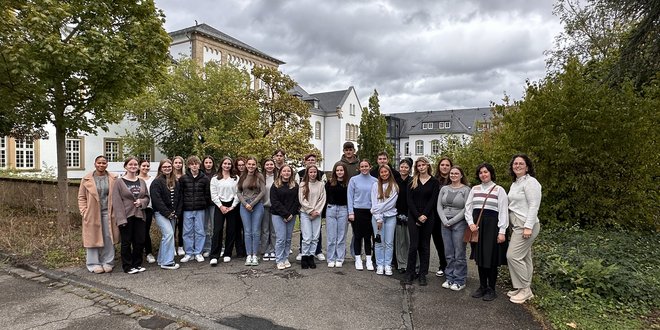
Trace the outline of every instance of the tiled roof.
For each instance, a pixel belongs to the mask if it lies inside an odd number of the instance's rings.
[[[206,24],[203,23],[198,25],[175,31],[168,33],[171,37],[193,33],[200,33],[224,43],[253,54],[278,64],[285,64],[285,62],[268,55],[261,51],[245,43],[222,32]]]
[[[328,92],[318,93],[309,95],[316,98],[319,100],[319,108],[326,113],[336,113],[337,107],[341,107],[350,93],[354,86],[350,86],[348,89]]]
[[[384,115],[398,118],[402,120],[400,136],[405,137],[413,135],[444,134],[476,134],[477,122],[490,121],[492,116],[491,107],[485,107],[483,108],[472,108],[464,109],[442,110],[413,112],[401,113],[390,113]],[[423,129],[423,123],[434,122],[450,122],[450,129],[439,129],[435,124],[433,129]]]

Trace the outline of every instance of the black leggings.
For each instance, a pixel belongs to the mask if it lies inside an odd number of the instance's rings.
[[[437,219],[433,227],[432,234],[434,245],[438,254],[439,262],[439,270],[444,271],[447,266],[447,262],[445,257],[444,244],[442,234],[442,228],[443,226],[442,221],[439,221],[439,215],[434,218]]]
[[[430,218],[423,224],[418,226],[418,222],[414,221],[414,217],[410,216],[407,223],[410,239],[410,243],[408,252],[407,269],[407,274],[414,274],[417,261],[417,256],[419,252],[419,259],[420,257],[419,266],[419,275],[428,275],[430,252],[430,240],[435,220]]]
[[[152,208],[146,208],[145,210],[144,208],[145,220],[145,229],[144,250],[145,254],[152,254],[153,252],[152,245],[152,241],[150,235],[150,230],[152,223],[154,215],[154,212]]]
[[[485,268],[478,266],[478,270],[480,283],[480,288],[489,288],[495,290],[496,281],[498,273],[498,267]]]
[[[127,219],[127,223],[119,227],[121,238],[121,252],[122,268],[126,273],[132,268],[138,268],[142,266],[142,257],[145,232],[145,222],[143,219],[132,216]]]
[[[362,244],[364,241],[364,249],[365,255],[372,255],[372,247],[373,229],[371,221],[371,214],[370,209],[362,209],[354,208],[354,220],[351,224],[353,230],[354,248],[354,252],[355,256],[361,256]]]

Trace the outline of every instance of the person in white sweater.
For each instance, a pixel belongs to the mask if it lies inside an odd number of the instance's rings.
[[[301,204],[300,215],[301,222],[300,226],[303,236],[301,265],[303,269],[310,268],[316,268],[314,261],[314,255],[318,243],[321,226],[321,213],[326,202],[325,187],[323,181],[318,180],[319,171],[317,165],[311,165],[307,167],[305,175],[300,183],[299,196],[300,206]]]
[[[533,294],[530,287],[533,273],[532,250],[532,245],[540,230],[538,215],[542,194],[542,187],[536,179],[533,165],[529,157],[523,154],[513,155],[509,165],[509,173],[513,180],[508,196],[509,204],[509,218],[513,230],[507,253],[507,260],[514,290],[507,292],[511,302],[520,304],[532,298]]]
[[[374,247],[376,259],[376,274],[392,276],[392,262],[394,234],[396,223],[396,216],[397,214],[396,203],[398,196],[398,186],[394,178],[392,169],[387,165],[379,165],[378,170],[378,181],[372,185],[371,194],[371,202],[372,224],[374,232],[376,235]]]

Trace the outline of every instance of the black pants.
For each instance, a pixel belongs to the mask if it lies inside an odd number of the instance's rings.
[[[144,251],[145,255],[152,254],[153,252],[152,245],[152,241],[150,235],[150,230],[153,220],[154,216],[154,212],[152,208],[146,208],[148,209],[144,209],[145,219],[145,232],[144,247]]]
[[[212,244],[210,254],[210,258],[213,259],[213,258],[218,259],[222,248],[223,229],[226,222],[228,227],[231,221],[230,217],[235,217],[235,209],[225,214],[223,214],[219,208],[215,205],[213,224],[213,235],[211,240]],[[232,202],[221,202],[223,206],[227,207],[231,207]],[[231,243],[233,248],[234,243],[232,238]],[[229,256],[231,255],[231,251],[229,251]],[[226,242],[226,246],[230,242]],[[229,227],[227,231],[229,234]],[[229,236],[228,234],[227,239],[228,241]],[[227,255],[227,252],[224,253]],[[235,218],[233,221],[235,222]]]
[[[247,256],[247,254],[244,239],[244,229],[242,221],[238,207],[234,210],[236,213],[236,226],[234,232],[234,240],[236,248],[236,255],[239,259]],[[229,229],[228,232],[229,234]]]
[[[183,237],[183,220],[182,213],[176,223],[176,228],[177,234],[176,234],[178,245],[176,246],[183,248],[184,244]],[[176,256],[176,252],[175,250],[175,254]]]
[[[443,227],[442,221],[439,220],[439,216],[436,216],[435,219],[436,220],[433,227],[432,234],[433,241],[439,258],[439,270],[444,271],[447,266],[447,262],[445,257],[444,244],[442,234],[442,225]]]
[[[240,257],[241,253],[239,246],[238,235],[240,234],[240,230],[238,226],[240,223],[242,226],[238,208],[237,208],[223,215],[218,208],[214,214],[214,237],[212,240],[212,247],[211,256],[219,255],[221,251],[220,241],[221,241],[223,225],[218,223],[221,221],[226,225],[225,242],[225,250],[223,256],[228,257],[232,257],[232,251],[236,246],[236,255]],[[218,235],[218,239],[215,239],[216,235],[216,230]],[[243,243],[243,253],[245,253],[244,248],[245,248]],[[231,206],[231,202],[230,204],[224,206]],[[243,241],[241,238],[241,244]],[[216,248],[218,250],[214,252]]]
[[[409,216],[408,223],[407,221],[410,238],[410,244],[408,253],[407,268],[407,274],[414,274],[417,262],[417,256],[419,252],[419,259],[420,257],[419,268],[419,275],[428,275],[430,252],[430,241],[434,224],[434,219],[429,219],[423,224],[419,226],[412,216]]]
[[[371,221],[372,214],[369,209],[362,209],[354,208],[354,220],[351,224],[353,230],[354,244],[354,253],[356,257],[361,255],[362,244],[364,241],[364,249],[365,255],[372,255],[372,247],[373,229]]]
[[[496,281],[498,273],[498,267],[485,268],[479,266],[478,269],[480,284],[481,288],[489,288],[495,290]]]
[[[145,233],[145,222],[143,219],[135,217],[128,217],[126,225],[119,226],[121,238],[121,249],[122,269],[126,272],[133,268],[138,268],[142,266],[142,255]]]

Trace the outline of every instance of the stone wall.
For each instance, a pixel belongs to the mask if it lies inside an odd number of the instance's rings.
[[[0,178],[0,205],[16,208],[20,208],[33,209],[41,211],[53,211],[57,210],[58,201],[60,197],[58,191],[56,181],[28,179],[20,178]],[[69,210],[71,213],[78,214],[77,197],[79,183],[69,183],[68,194],[63,197],[68,199]]]

